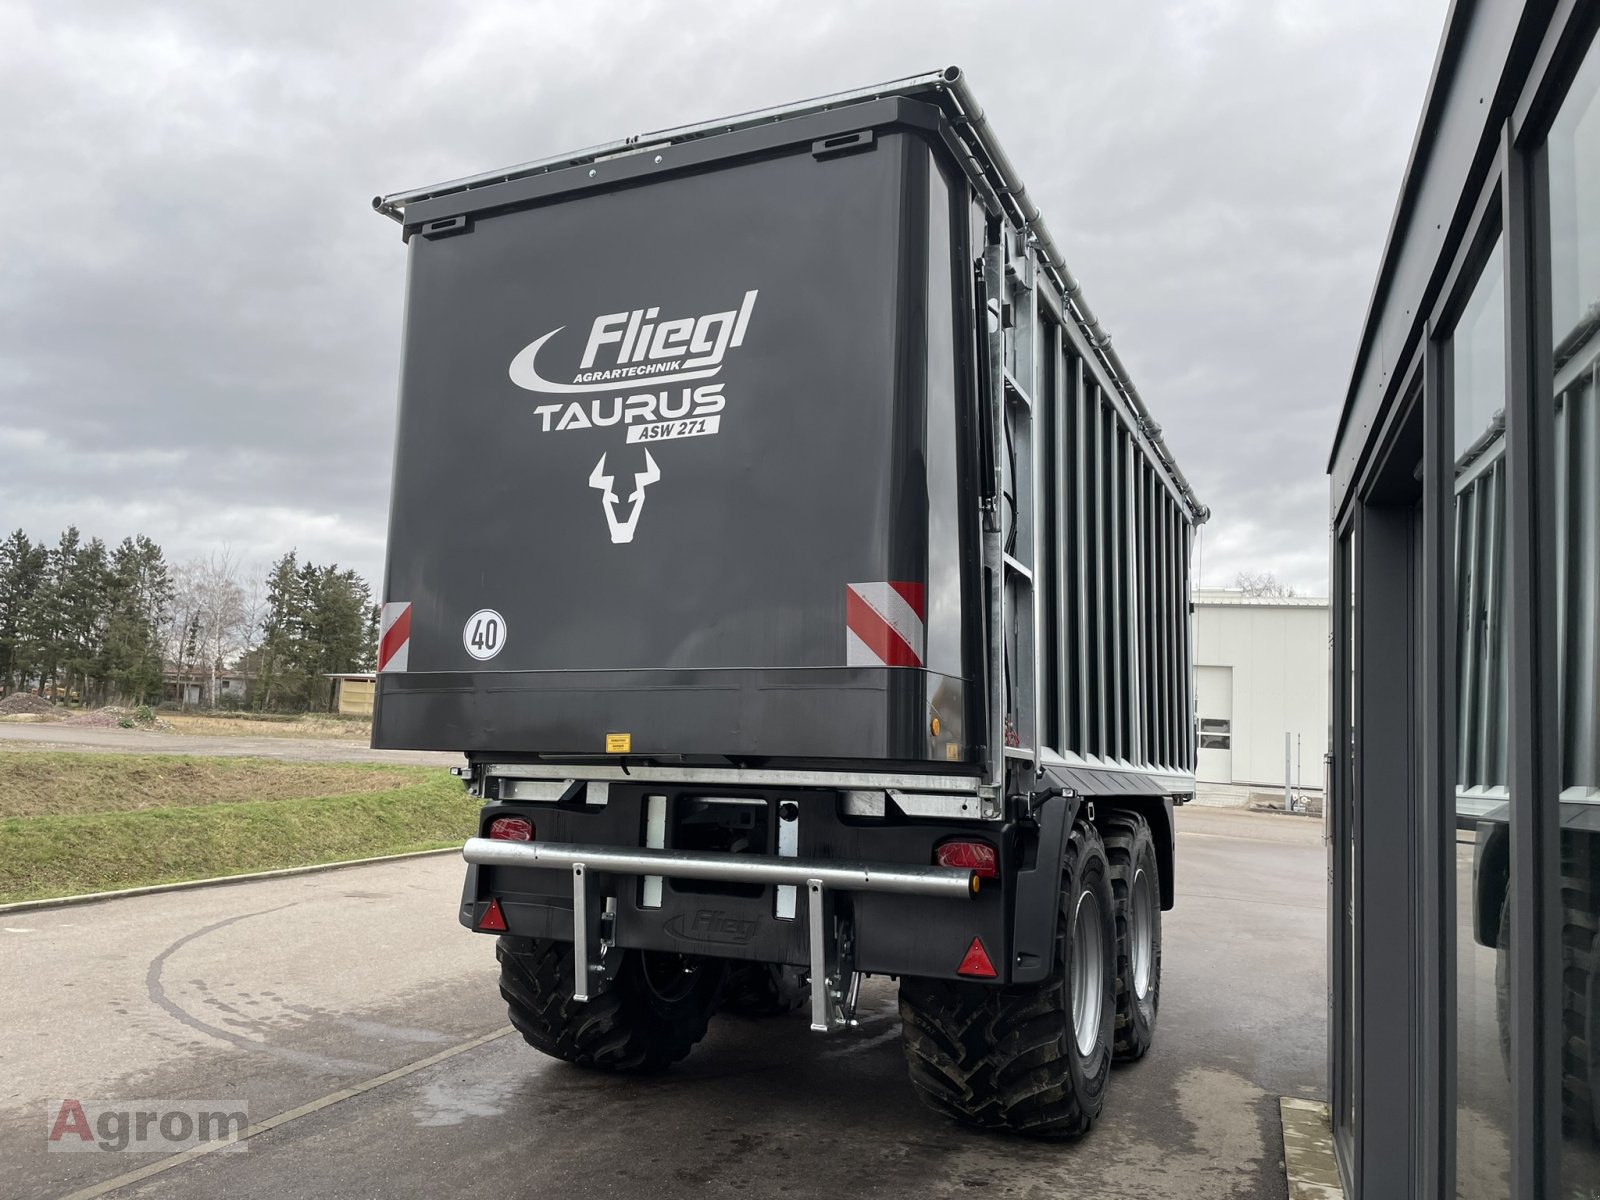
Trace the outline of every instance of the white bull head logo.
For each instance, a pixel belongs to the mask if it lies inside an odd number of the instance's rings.
[[[628,498],[630,506],[625,520],[619,517],[618,512],[621,502],[613,488],[614,476],[605,472],[606,458],[604,453],[589,477],[589,486],[602,491],[606,518],[610,531],[611,540],[615,545],[632,542],[644,500],[646,487],[660,479],[661,473],[648,450],[645,450],[646,470],[634,474],[635,486]]]

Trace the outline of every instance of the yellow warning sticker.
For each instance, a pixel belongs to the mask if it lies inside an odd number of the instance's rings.
[[[605,739],[605,752],[609,754],[625,754],[631,752],[631,733],[607,733]]]

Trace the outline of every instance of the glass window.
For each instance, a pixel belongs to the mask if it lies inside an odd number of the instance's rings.
[[[1505,304],[1502,244],[1497,238],[1446,348],[1454,423],[1456,646],[1458,722],[1454,831],[1457,908],[1457,1196],[1503,1199],[1509,1192],[1511,1092],[1509,1077],[1509,840],[1507,639],[1505,621]]]
[[[1550,292],[1555,378],[1548,402],[1553,406],[1557,508],[1557,692],[1561,743],[1559,884],[1562,955],[1547,986],[1561,996],[1562,1196],[1600,1196],[1600,1137],[1596,1117],[1600,1093],[1600,937],[1600,624],[1600,425],[1597,421],[1597,374],[1600,368],[1600,50],[1592,45],[1549,135],[1544,164],[1550,223]]]

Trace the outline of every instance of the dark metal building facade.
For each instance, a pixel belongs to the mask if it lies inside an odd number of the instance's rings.
[[[1330,828],[1330,1072],[1335,1140],[1349,1193],[1357,1197],[1600,1197],[1600,544],[1600,5],[1590,0],[1458,0],[1452,8],[1368,316],[1332,456],[1334,643]]]

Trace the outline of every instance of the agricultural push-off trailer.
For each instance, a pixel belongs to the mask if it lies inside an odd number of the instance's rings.
[[[777,1013],[808,1003],[817,1030],[849,1025],[863,974],[898,977],[906,1057],[921,1095],[966,1122],[1051,1136],[1081,1134],[1100,1112],[1112,1057],[1144,1055],[1155,1031],[1160,982],[1160,915],[1173,901],[1172,806],[1194,791],[1187,560],[1200,506],[956,68],[875,88],[643,137],[375,201],[404,227],[410,271],[374,745],[463,751],[467,785],[485,801],[459,914],[468,928],[497,933],[503,991],[516,1027],[540,1050],[597,1069],[657,1069],[686,1055],[719,1007]]]

